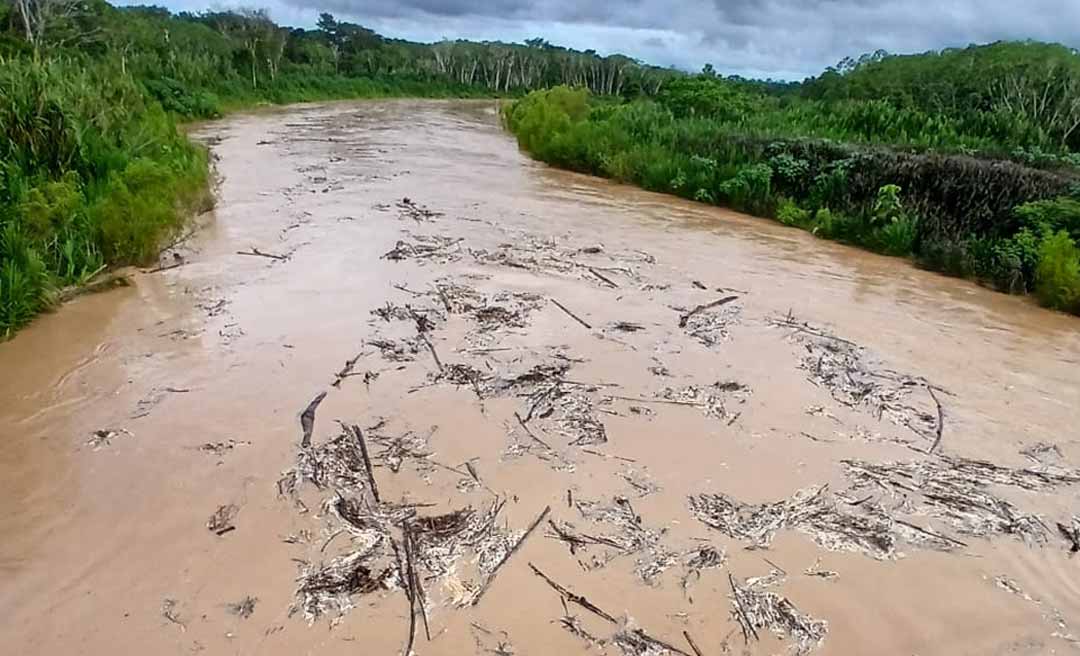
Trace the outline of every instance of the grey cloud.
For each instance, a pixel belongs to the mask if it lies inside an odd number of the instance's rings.
[[[998,40],[1031,38],[1080,46],[1080,0],[904,0],[628,0],[620,3],[609,0],[264,0],[275,17],[313,23],[319,11],[328,11],[395,37],[425,40],[456,38],[518,41],[535,36],[578,49],[593,48],[602,53],[620,52],[659,65],[696,69],[710,61],[720,72],[794,79],[817,73],[843,58],[882,48],[891,52],[908,53]],[[201,9],[218,0],[164,0],[173,9]]]

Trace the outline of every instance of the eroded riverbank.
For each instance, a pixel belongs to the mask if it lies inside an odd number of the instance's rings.
[[[382,102],[301,107],[268,115],[239,116],[205,128],[223,177],[217,214],[180,250],[182,266],[135,276],[135,286],[77,300],[0,347],[6,440],[0,470],[10,503],[3,520],[2,638],[18,653],[145,653],[148,649],[208,653],[400,653],[406,646],[411,606],[418,611],[414,650],[422,654],[583,652],[592,644],[613,653],[662,653],[663,646],[711,654],[744,650],[744,622],[753,654],[804,646],[818,653],[1037,653],[1071,649],[1080,613],[1069,543],[1057,528],[1075,514],[1080,344],[1073,321],[1027,303],[745,217],[550,169],[528,161],[500,131],[492,103]],[[785,597],[800,613],[779,639],[747,613],[770,594]],[[302,447],[299,414],[321,391],[309,450]],[[558,585],[588,599],[602,614],[568,603],[529,564]],[[374,495],[352,426],[364,436],[379,497]],[[315,586],[311,574],[344,557],[345,577],[332,570]],[[425,590],[412,604],[402,588]],[[506,558],[537,517],[537,528]]]

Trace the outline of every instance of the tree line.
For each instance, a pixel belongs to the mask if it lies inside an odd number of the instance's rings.
[[[7,25],[0,45],[0,53],[7,57],[78,56],[119,61],[122,71],[149,82],[152,88],[182,89],[195,94],[204,91],[227,96],[242,93],[237,83],[244,82],[249,96],[271,91],[280,78],[330,76],[387,80],[402,79],[509,95],[562,84],[587,88],[594,93],[629,97],[656,93],[677,72],[647,65],[621,54],[603,56],[592,50],[580,51],[554,45],[539,37],[523,43],[448,41],[426,44],[385,37],[363,26],[321,13],[315,30],[278,26],[264,9],[244,9],[174,14],[160,7],[112,7],[102,0],[14,0],[5,17],[0,8],[0,25]]]

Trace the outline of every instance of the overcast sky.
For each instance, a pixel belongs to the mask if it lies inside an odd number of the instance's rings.
[[[653,64],[698,70],[709,61],[720,73],[793,80],[816,74],[845,57],[882,48],[899,54],[1006,39],[1039,39],[1080,47],[1080,0],[622,0],[292,0],[249,0],[241,4],[267,8],[278,23],[312,27],[320,11],[328,11],[340,19],[359,23],[388,36],[424,41],[461,38],[518,42],[537,35],[557,44],[580,49],[592,48],[603,54],[620,52]],[[175,11],[217,8],[234,4],[215,0],[157,0]],[[128,4],[148,4],[154,0],[123,0]]]

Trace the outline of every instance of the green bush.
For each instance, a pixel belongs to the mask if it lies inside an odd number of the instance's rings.
[[[51,289],[80,282],[107,263],[141,262],[154,256],[162,238],[177,227],[189,210],[203,206],[208,196],[206,154],[179,132],[172,118],[129,76],[125,76],[108,62],[88,65],[58,60],[40,62],[14,60],[0,63],[0,211],[0,330],[7,335],[49,304]]]
[[[765,163],[742,167],[734,177],[722,183],[719,188],[720,192],[724,195],[731,206],[737,209],[760,214],[765,213],[772,199],[772,169]]]
[[[993,256],[996,268],[992,278],[999,289],[1012,293],[1019,293],[1030,291],[1030,281],[1034,281],[1036,268],[1039,259],[1040,239],[1030,228],[1024,228],[1011,238],[999,241],[994,246]]]
[[[48,294],[52,287],[45,263],[28,238],[17,225],[8,223],[0,232],[0,333],[6,336],[31,319],[34,315],[48,304]]]
[[[1037,201],[1026,203],[1017,207],[1014,212],[1019,219],[1022,228],[1027,228],[1038,234],[1050,232],[1066,231],[1074,241],[1080,241],[1080,200],[1065,195],[1054,199]]]
[[[1035,293],[1042,304],[1052,308],[1076,313],[1080,313],[1080,251],[1067,232],[1062,230],[1044,239],[1039,250],[1039,258],[1035,274]]]
[[[793,201],[787,198],[782,198],[779,202],[777,207],[776,218],[785,225],[794,226],[804,226],[808,224],[810,219],[810,211],[800,207]]]
[[[917,238],[918,224],[917,218],[905,215],[900,215],[875,231],[873,238],[879,251],[888,255],[903,256],[912,255]]]
[[[220,102],[216,95],[204,90],[196,90],[176,80],[170,78],[147,79],[143,83],[151,97],[157,100],[166,111],[174,113],[184,117],[206,119],[219,117],[221,113]]]

